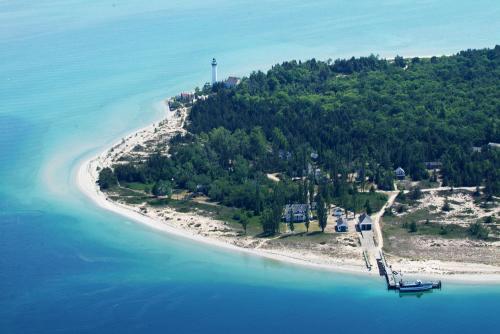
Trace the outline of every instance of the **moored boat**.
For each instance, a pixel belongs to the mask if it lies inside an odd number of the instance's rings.
[[[419,280],[415,281],[400,281],[399,286],[399,291],[404,292],[415,292],[428,291],[433,289],[434,285],[432,282],[423,282]]]

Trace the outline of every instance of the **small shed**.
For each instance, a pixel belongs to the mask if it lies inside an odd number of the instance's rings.
[[[342,217],[341,217],[337,220],[336,225],[336,231],[339,232],[347,232],[348,230],[348,224],[346,219]]]
[[[404,169],[400,167],[399,167],[395,170],[395,174],[397,178],[401,180],[405,178],[406,175]]]
[[[358,217],[358,227],[360,231],[368,231],[372,230],[372,227],[373,223],[371,218],[368,214],[364,213]]]

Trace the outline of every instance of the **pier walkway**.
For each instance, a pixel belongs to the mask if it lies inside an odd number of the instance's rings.
[[[383,246],[383,240],[380,222],[382,216],[386,208],[392,205],[398,193],[396,192],[387,192],[389,197],[387,202],[372,218],[373,223],[372,230],[364,231],[357,231],[363,252],[363,257],[365,261],[367,268],[371,271],[374,263],[376,263],[379,271],[379,275],[385,277],[387,284],[387,289],[392,290],[407,291],[413,287],[420,288],[421,281],[411,282],[407,282],[403,281],[401,272],[394,271],[391,265],[388,264],[382,250]],[[432,285],[432,289],[441,288],[441,281],[434,281],[432,282],[424,282],[427,286]]]

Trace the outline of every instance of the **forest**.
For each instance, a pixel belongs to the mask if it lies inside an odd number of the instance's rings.
[[[393,190],[394,169],[401,166],[412,180],[424,180],[437,176],[425,168],[425,162],[439,162],[443,186],[485,186],[485,194],[500,195],[500,149],[488,144],[500,142],[500,45],[490,49],[462,51],[452,56],[382,59],[376,56],[323,61],[290,61],[274,66],[266,73],[255,71],[234,88],[226,88],[223,84],[207,85],[196,95],[209,95],[204,101],[200,99],[192,106],[187,124],[188,135],[172,138],[168,155],[154,154],[144,162],[131,162],[102,172],[100,183],[107,185],[118,182],[140,182],[154,185],[157,189],[184,189],[205,194],[212,200],[257,214],[278,215],[278,208],[287,203],[302,203],[316,201],[338,204],[357,212],[373,210],[372,197],[365,197],[376,189]],[[279,173],[281,181],[276,183],[265,176],[270,173]]]

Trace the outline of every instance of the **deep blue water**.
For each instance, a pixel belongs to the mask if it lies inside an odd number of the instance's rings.
[[[461,1],[442,0],[320,1],[82,1],[0,1],[0,333],[71,333],[94,332],[141,333],[306,332],[371,333],[402,331],[406,333],[459,333],[494,332],[499,323],[500,287],[447,285],[442,291],[421,297],[403,297],[385,290],[382,281],[301,268],[239,254],[234,254],[156,232],[96,207],[75,188],[74,175],[79,162],[125,134],[157,119],[161,114],[152,106],[156,101],[210,80],[210,58],[218,58],[220,76],[242,75],[287,59],[333,58],[374,53],[384,56],[449,54],[463,49],[486,47],[500,43],[500,2],[495,0]]]

